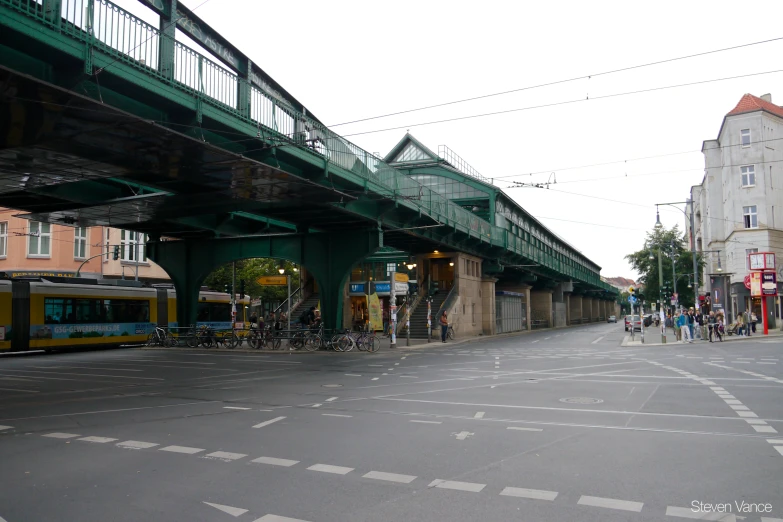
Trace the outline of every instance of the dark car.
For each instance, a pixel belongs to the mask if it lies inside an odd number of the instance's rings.
[[[654,321],[653,315],[651,314],[646,314],[643,319],[643,323],[645,327],[650,327]]]

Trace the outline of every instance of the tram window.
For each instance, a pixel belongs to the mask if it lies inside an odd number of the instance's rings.
[[[149,310],[149,301],[120,299],[118,300],[104,300],[104,308],[106,311],[105,321],[111,323],[128,323],[149,322],[150,313]]]
[[[231,321],[231,311],[229,303],[212,303],[211,310],[211,321],[216,322],[224,322]]]
[[[199,301],[197,311],[197,322],[206,322],[210,321],[210,303],[200,302]]]
[[[46,324],[57,324],[62,323],[65,316],[64,311],[65,299],[59,298],[45,298],[44,305],[44,315]]]

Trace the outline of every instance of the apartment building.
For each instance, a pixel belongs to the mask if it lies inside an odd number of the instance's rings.
[[[150,284],[168,282],[169,278],[165,271],[146,257],[144,236],[139,233],[107,227],[75,227],[36,222],[14,217],[19,212],[11,209],[0,208],[0,271],[8,277],[52,276],[73,277],[79,272],[80,277],[103,279],[137,279]],[[119,259],[114,260],[114,245],[119,246]]]
[[[723,309],[732,320],[746,310],[753,310],[758,317],[762,318],[760,298],[752,298],[745,278],[749,273],[748,254],[755,252],[775,252],[778,265],[778,284],[780,292],[783,258],[783,157],[783,108],[772,103],[771,95],[756,96],[746,93],[734,108],[725,115],[717,139],[704,141],[702,149],[705,160],[705,174],[701,184],[691,187],[691,198],[693,203],[696,250],[702,253],[705,262],[701,300],[713,309]],[[780,297],[768,302],[770,327],[781,317]]]

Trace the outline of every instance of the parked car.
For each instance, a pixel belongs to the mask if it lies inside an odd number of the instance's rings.
[[[615,315],[611,315],[610,317],[609,315],[607,322],[610,323],[617,323],[617,319]]]
[[[625,331],[629,331],[633,326],[633,329],[641,331],[642,327],[642,323],[641,319],[639,315],[625,315]]]
[[[654,321],[653,315],[651,314],[646,314],[645,316],[644,314],[643,322],[645,327],[650,327]]]

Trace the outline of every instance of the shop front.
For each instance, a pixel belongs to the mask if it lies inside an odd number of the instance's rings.
[[[349,285],[349,295],[351,315],[351,326],[355,329],[360,329],[366,325],[369,320],[369,314],[367,292],[369,286],[367,282],[351,282]]]

